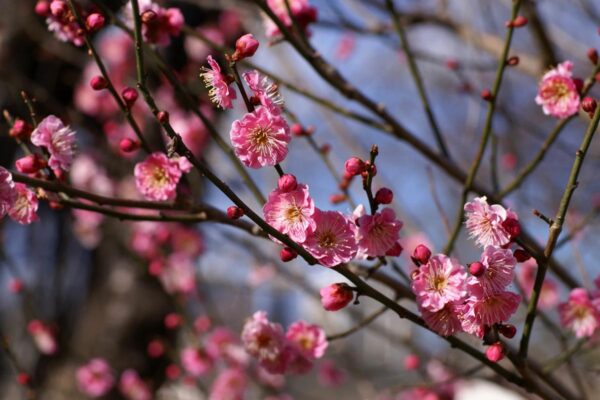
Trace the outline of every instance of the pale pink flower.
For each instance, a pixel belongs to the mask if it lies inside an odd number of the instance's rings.
[[[258,168],[266,166],[273,166],[283,161],[288,153],[288,144],[291,140],[290,128],[284,118],[280,115],[272,112],[267,108],[263,106],[258,106],[255,111],[246,114],[241,120],[237,120],[233,122],[230,132],[230,138],[234,148],[235,153],[243,164],[251,168]]]
[[[284,373],[287,367],[289,360],[289,352],[287,349],[287,343],[282,326],[279,324],[270,322],[265,311],[257,311],[245,324],[242,331],[242,342],[248,354],[258,359],[261,366],[271,373],[276,374]]]
[[[329,360],[324,360],[318,367],[318,373],[317,377],[320,384],[326,387],[337,387],[341,385],[346,379],[347,375],[344,371],[337,367],[333,361]]]
[[[186,254],[192,257],[198,257],[204,250],[204,243],[200,232],[194,228],[178,224],[171,229],[170,240],[170,244],[174,252],[178,252]]]
[[[467,274],[465,268],[456,261],[442,254],[438,254],[430,258],[427,264],[423,265],[419,268],[417,276],[413,280],[411,284],[412,291],[415,293],[417,302],[419,306],[430,311],[435,312],[441,310],[448,303],[460,300],[467,294],[466,287]]]
[[[593,303],[587,291],[582,288],[574,288],[571,292],[567,301],[563,303],[559,304],[558,308],[562,325],[574,332],[577,338],[590,337],[595,333],[600,324],[600,311],[597,306]]]
[[[289,0],[289,5],[293,16],[300,28],[308,34],[307,30],[307,26],[311,23],[315,22],[317,18],[317,9],[313,6],[311,6],[308,0]],[[292,28],[292,21],[288,12],[285,0],[267,0],[267,5],[287,28]],[[269,37],[274,37],[280,35],[279,27],[267,16],[265,16],[266,35]]]
[[[147,22],[142,21],[142,33],[144,41],[162,46],[168,45],[171,40],[171,36],[178,37],[185,22],[181,11],[177,8],[162,8],[157,4],[150,0],[139,0],[139,8],[140,14],[144,14],[147,10],[155,13],[155,17]],[[133,13],[131,3],[128,3],[125,12],[125,20],[133,28]]]
[[[533,290],[537,268],[537,261],[532,257],[521,265],[518,270],[517,279],[522,288],[526,298],[529,299]],[[550,277],[546,276],[542,286],[538,302],[538,306],[540,309],[547,310],[553,309],[559,302],[558,284]]]
[[[203,67],[200,76],[209,90],[209,95],[212,102],[223,109],[229,109],[233,108],[232,101],[236,99],[237,97],[236,91],[231,86],[226,77],[222,72],[221,68],[210,54],[207,58],[210,69]]]
[[[244,371],[236,368],[224,369],[215,379],[212,384],[209,395],[209,400],[244,400],[244,394],[248,386],[248,379]]]
[[[107,361],[101,358],[94,358],[86,364],[79,367],[76,372],[76,377],[79,390],[88,396],[93,397],[100,397],[108,393],[115,383],[115,378],[110,366]]]
[[[203,349],[195,347],[187,347],[182,350],[180,358],[183,367],[188,374],[194,377],[199,377],[207,374],[213,368],[213,360]]]
[[[572,77],[572,69],[573,65],[571,61],[566,61],[546,73],[542,78],[539,84],[538,93],[535,99],[536,103],[542,106],[545,114],[560,118],[566,118],[578,112],[580,101],[580,96],[576,85]]]
[[[261,104],[273,112],[278,112],[284,105],[284,101],[279,91],[278,85],[274,83],[267,77],[255,70],[244,72],[242,76],[254,94],[260,101]]]
[[[42,354],[51,355],[55,353],[58,349],[58,345],[56,339],[54,330],[48,325],[38,320],[33,320],[28,323],[27,329],[31,336],[35,344],[38,349]]]
[[[462,331],[461,321],[459,317],[460,315],[458,303],[446,303],[442,308],[434,312],[420,306],[418,307],[425,322],[430,329],[442,336],[449,336]]]
[[[324,287],[320,290],[321,302],[325,310],[330,311],[335,311],[339,310],[343,308],[351,302],[354,298],[354,293],[350,286],[344,283],[337,283]]]
[[[399,239],[399,233],[404,223],[397,219],[394,211],[390,208],[384,208],[373,215],[364,215],[357,219],[356,223],[358,227],[357,237],[359,248],[359,254],[363,254],[370,257],[384,256],[396,243]]]
[[[53,13],[49,13],[47,17],[46,22],[49,31],[54,33],[55,37],[61,41],[66,42],[70,42],[77,46],[81,46],[85,43],[83,32],[80,26],[77,22],[70,18],[70,12],[66,12],[59,16],[55,16]],[[65,10],[70,10],[66,1],[62,0],[54,0],[51,2],[56,4],[51,5]]]
[[[491,293],[497,292],[502,290],[511,283],[514,277],[514,270],[517,262],[513,255],[512,251],[508,249],[504,249],[492,246],[486,246],[481,257],[481,263],[485,266],[485,271],[481,276],[477,277],[472,276],[469,280],[480,285],[486,292]]]
[[[466,203],[464,207],[466,215],[466,226],[469,232],[470,237],[474,238],[477,244],[483,247],[490,246],[496,246],[500,247],[509,243],[512,237],[511,232],[507,227],[510,222],[518,221],[517,215],[513,212],[504,208],[500,205],[496,204],[490,206],[487,202],[487,198],[483,196]]]
[[[183,294],[189,294],[193,292],[196,286],[195,275],[195,269],[193,261],[189,255],[180,252],[178,253],[172,253],[163,265],[158,276],[158,277],[166,292],[170,294],[180,293]]]
[[[50,154],[49,162],[49,166],[53,168],[68,171],[71,165],[76,148],[75,137],[75,131],[68,126],[64,125],[60,119],[53,115],[49,115],[41,121],[31,135],[31,141],[34,145],[45,147]]]
[[[263,207],[263,211],[266,222],[282,233],[286,234],[293,240],[300,243],[305,242],[307,235],[316,230],[316,223],[314,219],[315,209],[314,203],[309,194],[308,186],[304,184],[299,184],[295,190],[285,193],[277,189],[273,190],[269,195],[268,200]]]
[[[3,167],[0,167],[0,218],[5,216],[9,211],[12,207],[16,200],[17,196],[15,189],[15,184],[13,181],[11,173]]]
[[[21,224],[29,224],[38,220],[37,212],[38,206],[38,200],[35,192],[22,183],[16,183],[14,189],[16,194],[16,198],[12,206],[8,212],[10,217],[15,221]]]
[[[290,341],[303,357],[312,360],[320,358],[324,355],[329,343],[326,338],[326,335],[322,328],[314,324],[309,324],[303,321],[297,321],[290,325],[286,334],[286,338]]]
[[[491,326],[496,323],[505,322],[509,320],[511,316],[515,313],[520,303],[521,297],[514,293],[507,291],[500,291],[492,293],[485,292],[480,285],[469,285],[469,297],[467,303],[474,315],[477,323],[483,326]]]
[[[164,153],[156,152],[151,154],[143,161],[136,164],[134,171],[136,185],[140,193],[147,199],[159,201],[171,200],[176,197],[176,189],[182,174],[178,161],[175,159],[169,159]]]
[[[216,327],[208,337],[205,345],[207,354],[214,359],[219,359],[226,355],[229,347],[237,343],[237,339],[231,330],[227,328],[223,327]]]
[[[132,369],[126,369],[121,375],[119,385],[119,389],[122,395],[128,400],[151,400],[152,396],[149,386],[141,379],[136,371]]]
[[[353,259],[356,255],[358,248],[356,240],[356,226],[341,213],[337,211],[323,211],[316,209],[313,217],[316,224],[316,229],[308,235],[304,244],[307,250],[324,266],[331,267],[347,262]]]

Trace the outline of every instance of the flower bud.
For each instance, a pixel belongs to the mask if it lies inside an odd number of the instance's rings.
[[[108,87],[108,83],[106,79],[102,76],[94,76],[90,81],[90,86],[91,86],[93,90],[97,91],[105,89]]]
[[[15,278],[10,281],[9,285],[9,289],[11,293],[17,294],[22,292],[24,287],[24,286],[23,282],[19,279]]]
[[[413,253],[412,257],[411,257],[413,261],[417,266],[427,264],[432,253],[428,247],[422,244],[420,244],[414,249]]]
[[[345,283],[336,283],[325,287],[320,290],[321,302],[325,310],[330,311],[337,311],[347,306],[354,298],[354,293],[350,286]]]
[[[252,57],[256,52],[259,46],[259,42],[256,40],[252,34],[247,34],[240,37],[236,42],[235,52],[232,57],[233,61],[238,61],[247,58]]]
[[[288,247],[284,247],[280,252],[280,257],[281,261],[285,262],[289,262],[297,257],[297,252],[293,249]]]
[[[33,127],[22,119],[16,119],[13,124],[13,125],[9,131],[9,136],[23,141],[28,140],[33,130]]]
[[[511,238],[512,239],[516,238],[521,233],[521,229],[519,221],[513,218],[507,218],[502,224],[503,228],[508,232]]]
[[[278,183],[278,188],[280,192],[285,193],[291,192],[297,188],[298,184],[295,176],[291,174],[284,174],[279,178]]]
[[[356,157],[353,157],[348,159],[345,163],[345,170],[347,174],[351,176],[355,176],[361,174],[363,171],[365,167],[365,163],[360,159]]]
[[[582,101],[581,103],[582,109],[586,112],[591,115],[593,115],[596,109],[597,103],[595,99],[589,96],[586,96]]]
[[[39,171],[40,169],[44,168],[46,163],[36,154],[31,154],[18,159],[15,163],[16,168],[19,172],[29,174],[33,174]]]
[[[468,267],[469,273],[475,277],[479,277],[483,275],[485,271],[485,266],[480,262],[472,262]]]
[[[304,136],[306,133],[302,125],[298,123],[294,123],[291,127],[291,133],[296,136]]]
[[[587,56],[593,65],[597,65],[599,60],[599,58],[597,50],[594,48],[590,48],[587,52]]]
[[[105,18],[102,14],[98,13],[91,13],[86,19],[86,27],[87,27],[89,31],[93,32],[97,31],[103,27],[105,23]]]
[[[488,347],[486,351],[486,356],[488,360],[493,362],[497,362],[503,359],[504,357],[504,350],[503,346],[501,342],[496,342]]]
[[[327,143],[324,143],[319,150],[321,153],[325,155],[329,153],[331,149],[331,144]]]
[[[168,379],[173,380],[178,379],[181,374],[181,370],[179,366],[175,364],[171,364],[166,367],[165,371],[165,375]]]
[[[517,249],[516,251],[515,249],[514,255],[515,259],[519,262],[524,262],[531,258],[531,255],[526,251],[522,249]]]
[[[341,193],[335,193],[337,194],[332,194],[329,198],[330,203],[335,204],[339,204],[345,201],[346,201],[347,197],[345,194]]]
[[[418,369],[420,365],[420,358],[418,355],[414,354],[410,354],[405,357],[404,362],[404,367],[405,369],[410,371]]]
[[[385,255],[388,256],[392,257],[396,257],[400,256],[403,250],[403,248],[400,244],[399,242],[396,242],[391,248],[386,251]]]
[[[522,16],[517,16],[514,20],[510,21],[507,21],[505,25],[508,28],[512,28],[510,27],[517,28],[522,27],[528,24],[528,20],[526,17]]]
[[[122,96],[128,108],[132,108],[130,107],[135,103],[138,98],[139,97],[138,92],[135,88],[130,87],[126,87],[122,92]]]
[[[182,318],[179,314],[175,313],[170,313],[165,316],[164,321],[165,327],[168,329],[175,329],[179,327],[182,323]]]
[[[459,67],[459,62],[455,59],[450,58],[446,60],[445,65],[449,70],[457,70]]]
[[[520,60],[518,56],[512,56],[507,59],[506,64],[509,66],[514,66],[518,65]]]
[[[493,96],[490,90],[489,89],[485,89],[481,91],[481,98],[486,101],[491,101],[493,100]]]
[[[125,138],[120,141],[119,146],[120,150],[125,153],[130,153],[140,148],[140,142],[129,138]]]
[[[152,276],[157,277],[162,273],[163,269],[163,261],[159,259],[156,259],[151,261],[148,267],[148,273]]]
[[[498,329],[499,333],[509,339],[513,338],[516,334],[516,330],[517,331],[515,326],[511,324],[501,324],[503,325],[499,325]]]
[[[243,209],[237,206],[233,205],[233,206],[228,207],[227,212],[228,217],[235,220],[240,218],[244,216],[244,212]]]
[[[151,23],[153,21],[157,18],[157,13],[151,10],[147,10],[142,13],[140,17],[141,18],[141,22],[145,24]]]
[[[170,122],[169,121],[169,113],[166,111],[159,111],[156,115],[158,122],[162,124]]]
[[[161,357],[164,353],[165,352],[165,348],[164,344],[161,340],[157,339],[156,339],[149,341],[147,348],[147,353],[150,358],[157,358]]]
[[[50,4],[50,12],[54,17],[59,18],[60,18],[67,13],[68,9],[67,5],[64,1],[60,0],[53,0]]]
[[[48,17],[50,14],[50,5],[48,1],[44,0],[41,0],[36,3],[35,8],[35,13],[40,16],[44,17]]]
[[[17,376],[16,380],[19,385],[25,386],[29,384],[31,380],[31,378],[27,373],[21,372],[17,375]]]
[[[383,187],[385,188],[380,188],[376,193],[375,198],[374,200],[379,204],[389,204],[392,202],[393,198],[393,193],[389,188]]]

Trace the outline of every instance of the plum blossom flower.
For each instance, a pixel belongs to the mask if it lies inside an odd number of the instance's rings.
[[[273,113],[265,107],[260,106],[254,111],[246,114],[241,120],[237,120],[233,122],[230,132],[230,137],[236,156],[241,160],[243,164],[251,168],[258,168],[266,166],[273,166],[284,160],[288,152],[288,144],[291,140],[290,128],[285,120],[281,115]]]
[[[151,0],[139,0],[139,10],[141,15],[149,11],[154,12],[153,18],[142,19],[142,33],[144,41],[161,46],[165,46],[169,44],[171,40],[171,36],[178,37],[185,22],[182,12],[177,8],[162,8]],[[128,3],[125,12],[125,18],[130,27],[133,27],[133,12],[131,3]]]
[[[31,135],[31,141],[34,145],[45,147],[50,154],[49,165],[51,168],[60,169],[67,171],[69,170],[74,156],[76,147],[75,138],[75,131],[71,129],[67,124],[67,126],[57,117],[53,115],[49,115],[41,121]]]
[[[487,202],[487,198],[483,196],[466,203],[464,208],[466,215],[466,221],[465,223],[471,237],[474,238],[477,244],[482,247],[490,246],[503,246],[509,243],[514,233],[514,225],[518,220],[517,215],[513,212],[504,208],[500,205],[496,204],[490,206]]]
[[[286,333],[286,338],[290,341],[303,357],[312,360],[320,358],[324,355],[328,345],[325,333],[322,328],[314,324],[309,324],[303,321],[297,321],[290,325]]]
[[[307,31],[307,26],[311,23],[315,22],[317,18],[317,10],[315,7],[310,5],[308,0],[289,0],[290,9],[294,18],[302,31]],[[286,4],[286,0],[268,0],[267,5],[284,25],[289,28],[292,26],[292,20],[290,17]],[[280,35],[279,29],[275,23],[265,15],[266,37],[274,37]]]
[[[463,298],[466,294],[466,284],[467,274],[464,266],[460,265],[457,261],[442,254],[438,254],[430,258],[427,264],[421,266],[416,277],[412,281],[411,286],[412,290],[415,294],[418,305],[422,308],[434,312],[441,310],[448,303],[457,301]]]
[[[11,173],[3,167],[0,167],[0,218],[5,216],[13,206],[16,200],[17,196],[15,189],[15,183],[13,182]]]
[[[484,273],[478,277],[471,277],[469,280],[480,285],[484,291],[491,293],[497,292],[502,290],[511,283],[514,277],[514,271],[516,264],[516,260],[513,255],[511,250],[490,246],[486,246],[482,255],[481,261],[485,268]]]
[[[195,270],[193,261],[190,256],[184,253],[179,252],[177,253],[172,253],[163,264],[158,277],[166,292],[170,294],[178,293],[187,294],[193,292],[196,286],[195,275]]]
[[[350,286],[344,283],[337,283],[324,287],[320,290],[321,302],[325,310],[330,311],[335,311],[339,310],[343,308],[351,302],[354,298],[354,293]]]
[[[35,192],[22,183],[16,183],[14,189],[16,194],[16,198],[12,206],[8,212],[10,217],[15,221],[21,224],[29,224],[38,220],[37,212],[38,206],[38,200]]]
[[[115,378],[110,366],[107,361],[101,358],[94,358],[86,364],[79,367],[76,372],[76,377],[79,390],[88,396],[93,397],[100,397],[106,394],[112,388],[115,383]]]
[[[29,333],[30,333],[35,344],[39,351],[43,354],[50,355],[56,353],[58,347],[54,331],[51,326],[48,325],[39,320],[33,320],[28,323],[27,329]]]
[[[226,369],[219,373],[219,374],[213,382],[209,394],[209,400],[244,400],[244,393],[248,385],[248,379],[244,371],[237,368],[229,368],[231,369]]]
[[[286,234],[293,240],[300,243],[304,242],[307,236],[315,230],[317,226],[314,219],[315,209],[314,203],[309,194],[308,186],[304,184],[298,184],[295,190],[284,193],[278,189],[273,190],[269,195],[268,200],[263,207],[263,211],[266,222],[271,225],[280,232]]]
[[[46,22],[49,31],[54,33],[55,37],[59,40],[65,42],[70,42],[79,47],[85,43],[84,38],[83,31],[78,23],[74,19],[67,3],[63,0],[53,0],[52,4],[46,15]],[[52,7],[57,11],[58,9],[65,10],[62,12],[51,12]]]
[[[152,396],[150,389],[146,383],[141,379],[136,371],[132,369],[129,369],[124,371],[121,375],[119,385],[119,389],[122,395],[128,400],[150,400]]]
[[[318,367],[318,382],[322,385],[326,387],[336,387],[341,385],[347,378],[347,374],[342,370],[335,365],[333,361],[329,360],[324,360]]]
[[[278,85],[274,83],[267,77],[255,70],[243,72],[243,78],[263,106],[267,107],[271,112],[280,110],[284,105],[284,101],[279,91]]]
[[[212,369],[213,363],[212,359],[203,349],[195,347],[187,347],[182,350],[181,355],[181,359],[182,365],[188,374],[194,377],[198,377],[202,376],[206,374]]]
[[[576,113],[580,104],[580,96],[576,85],[572,77],[572,69],[573,65],[571,61],[566,61],[546,73],[542,78],[539,84],[538,93],[535,99],[536,103],[542,106],[544,114],[560,118],[566,118]]]
[[[485,291],[481,285],[476,284],[474,285],[469,285],[469,296],[463,308],[463,330],[482,338],[485,327],[498,323],[508,321],[516,311],[520,303],[521,297],[514,293],[507,291],[501,290],[491,293]]]
[[[600,325],[600,311],[591,299],[587,291],[582,288],[574,288],[571,292],[567,301],[558,305],[558,309],[560,316],[561,323],[574,332],[577,338],[589,337],[593,335]]]
[[[394,211],[390,208],[384,208],[373,215],[363,215],[358,218],[356,223],[358,227],[357,237],[359,248],[359,254],[373,257],[384,256],[397,242],[399,238],[399,233],[404,223],[397,219]]]
[[[450,302],[445,304],[442,308],[436,311],[431,311],[420,306],[419,309],[424,320],[428,327],[432,329],[435,332],[442,336],[449,336],[455,333],[462,331],[459,304],[455,302]]]
[[[159,201],[171,200],[175,198],[177,185],[182,175],[182,170],[178,159],[169,159],[164,153],[156,152],[149,155],[144,161],[137,163],[134,170],[135,182],[140,193],[147,199]]]
[[[537,268],[537,263],[534,258],[530,258],[520,266],[518,270],[517,279],[522,288],[526,298],[529,299],[533,290]],[[538,302],[538,308],[545,310],[553,309],[559,302],[558,285],[551,277],[546,277],[542,285]]]
[[[331,267],[352,260],[356,255],[358,248],[355,236],[356,226],[341,213],[336,211],[323,211],[316,209],[314,216],[316,227],[314,231],[308,235],[304,244],[308,251],[324,266]]]
[[[273,374],[281,374],[285,372],[289,361],[289,352],[287,348],[287,343],[282,326],[279,324],[270,322],[265,311],[257,311],[245,324],[242,331],[242,342],[247,353],[257,358],[261,366],[269,372]]]
[[[210,54],[207,58],[210,69],[203,67],[200,76],[209,90],[209,95],[212,102],[223,109],[229,109],[233,108],[232,101],[236,99],[237,97],[236,91],[232,88],[226,77],[222,72],[221,68]]]

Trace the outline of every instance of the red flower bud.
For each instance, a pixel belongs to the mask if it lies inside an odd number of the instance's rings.
[[[94,76],[90,81],[90,85],[92,89],[97,91],[105,89],[108,87],[108,83],[106,79],[102,76]]]
[[[459,63],[457,60],[450,58],[451,59],[447,59],[445,63],[446,67],[451,70],[457,70],[459,67]]]
[[[427,263],[432,254],[430,249],[426,246],[422,244],[420,244],[414,249],[413,253],[412,257],[411,257],[413,261],[417,266],[422,265]]]
[[[129,108],[135,103],[138,98],[139,97],[138,92],[135,88],[130,87],[126,87],[122,92],[122,96],[126,104]]]
[[[304,136],[306,133],[302,125],[298,123],[294,123],[291,127],[291,133],[296,136]]]
[[[298,254],[297,253],[296,251],[291,248],[287,247],[284,247],[280,252],[280,257],[281,261],[286,262],[288,262],[296,258]]]
[[[227,214],[230,219],[237,219],[241,218],[245,214],[242,208],[238,207],[234,205],[227,208]]]
[[[515,249],[514,255],[515,259],[519,262],[524,262],[531,258],[531,255],[526,251],[522,249],[517,249],[516,251]]]
[[[499,333],[509,339],[513,338],[516,334],[517,329],[514,325],[510,324],[501,324],[498,329]]]
[[[348,159],[345,163],[345,170],[348,175],[353,176],[359,175],[359,174],[363,172],[365,167],[365,163],[360,159],[356,157],[353,157]]]
[[[408,354],[404,360],[404,368],[407,370],[416,370],[420,365],[420,358],[418,355],[414,354]]]
[[[156,115],[157,119],[161,124],[168,123],[169,121],[169,113],[166,111],[159,111]]]
[[[28,140],[33,130],[33,127],[22,119],[16,119],[14,122],[12,127],[9,131],[9,136],[23,141]]]
[[[179,366],[175,364],[171,364],[167,366],[165,370],[165,374],[168,379],[173,380],[177,379],[181,374],[181,370]]]
[[[290,192],[296,189],[298,185],[297,181],[295,176],[291,174],[284,174],[279,178],[278,183],[278,188],[280,192],[286,193]]]
[[[256,40],[252,34],[247,34],[240,37],[236,42],[236,48],[232,58],[235,62],[246,58],[252,57],[256,52],[259,46],[259,42]]]
[[[50,5],[48,1],[44,0],[41,0],[36,3],[35,9],[35,13],[40,16],[44,17],[48,17],[50,14]]]
[[[345,201],[346,201],[347,198],[345,194],[341,193],[336,193],[338,194],[333,194],[329,197],[329,201],[333,204],[339,204]]]
[[[597,103],[595,99],[591,97],[587,96],[581,102],[582,109],[586,112],[591,115],[593,115],[596,109],[597,105]]]
[[[165,348],[164,343],[160,340],[156,339],[149,341],[147,348],[147,353],[150,358],[157,358],[161,357],[164,353],[165,352]]]
[[[497,362],[503,359],[504,357],[504,350],[503,346],[501,342],[496,342],[488,347],[486,351],[486,356],[488,360],[493,362]]]
[[[18,374],[16,379],[18,384],[24,386],[28,385],[30,383],[31,379],[31,377],[26,373],[22,372]]]
[[[468,267],[470,274],[476,277],[479,277],[483,275],[485,271],[485,266],[480,262],[473,262]]]
[[[105,22],[105,18],[102,14],[98,13],[91,13],[86,19],[86,25],[88,29],[89,30],[93,32],[94,32],[100,29],[104,26]]]
[[[321,153],[325,155],[329,153],[331,149],[331,145],[328,143],[324,143],[319,150]]]
[[[489,89],[485,89],[481,91],[481,98],[486,101],[491,101],[493,100],[493,96],[490,90]]]
[[[17,278],[13,279],[12,279],[9,284],[9,289],[11,293],[13,293],[17,294],[22,292],[24,287],[24,286],[23,282],[19,279],[15,279]]]
[[[512,239],[516,238],[521,233],[521,229],[519,221],[513,218],[509,218],[503,222],[502,225],[504,229],[508,232]]]
[[[180,315],[176,313],[170,313],[165,316],[164,321],[165,327],[168,329],[175,329],[181,325],[183,320],[181,316],[182,315]]]
[[[393,198],[393,193],[389,188],[383,187],[385,188],[380,188],[376,193],[375,197],[375,201],[379,204],[389,204],[392,202]]]
[[[68,9],[67,5],[64,1],[60,0],[53,0],[50,4],[50,11],[53,16],[57,18],[60,18],[67,13]]]
[[[33,174],[37,172],[41,169],[45,167],[46,165],[45,161],[36,154],[31,154],[18,159],[15,163],[16,168],[19,172],[29,174]]]
[[[528,21],[527,17],[521,16],[517,16],[514,20],[505,22],[505,26],[508,28],[512,27],[517,28],[527,25]]]
[[[591,62],[594,65],[598,64],[599,58],[597,50],[594,48],[589,48],[587,52],[587,56],[588,58]]]
[[[120,150],[125,153],[130,153],[140,148],[140,143],[139,141],[127,138],[125,138],[120,141],[119,146]]]
[[[510,56],[512,57],[508,58],[506,62],[508,66],[514,66],[518,65],[520,60],[518,56]]]
[[[141,18],[141,22],[145,24],[151,23],[153,21],[157,18],[157,13],[151,10],[146,10],[148,11],[143,12],[140,17]]]

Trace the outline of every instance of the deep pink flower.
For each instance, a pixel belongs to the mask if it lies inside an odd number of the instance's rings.
[[[356,229],[355,225],[350,221],[341,213],[337,211],[323,211],[316,209],[313,217],[316,223],[316,229],[308,235],[304,244],[307,250],[324,266],[331,267],[350,261],[355,257],[358,249],[355,235]]]
[[[427,264],[420,267],[417,275],[410,285],[415,294],[418,305],[423,308],[433,312],[439,311],[448,303],[460,300],[466,295],[466,284],[467,274],[464,266],[460,265],[457,261],[442,254],[438,254],[430,258]]]
[[[3,167],[0,167],[0,218],[5,216],[9,211],[12,207],[16,200],[17,196],[15,189],[15,183],[13,182],[11,173]]]
[[[303,321],[297,321],[290,325],[285,336],[294,346],[297,351],[304,357],[310,360],[321,358],[325,354],[328,344],[325,333],[322,328],[314,324],[309,324]]]
[[[499,291],[492,293],[484,291],[480,285],[469,285],[469,292],[470,296],[466,304],[470,309],[475,317],[475,322],[483,326],[491,326],[496,323],[504,322],[509,320],[511,316],[515,313],[520,303],[521,297],[514,293],[507,291]]]
[[[304,242],[309,234],[315,230],[317,225],[314,219],[315,210],[314,203],[309,194],[308,186],[304,184],[298,184],[296,189],[289,192],[283,193],[278,189],[273,190],[269,195],[267,203],[262,207],[266,222],[282,233],[286,234],[293,240],[300,243]]]
[[[384,208],[373,215],[364,215],[358,218],[357,223],[358,226],[357,237],[359,248],[359,254],[363,254],[370,257],[384,256],[388,250],[395,245],[399,238],[399,233],[404,223],[397,219],[394,211],[390,208]]]
[[[546,73],[542,78],[539,84],[538,93],[535,99],[536,103],[542,106],[545,114],[560,118],[566,118],[577,113],[580,103],[580,97],[575,83],[572,77],[572,69],[573,65],[571,61],[566,61]]]
[[[37,212],[38,206],[38,200],[35,192],[22,183],[16,183],[14,189],[16,194],[16,198],[12,206],[8,212],[10,217],[17,222],[21,224],[29,224],[38,220]]]
[[[182,350],[180,358],[182,365],[185,370],[190,376],[199,377],[208,373],[213,368],[213,360],[203,349],[195,347],[187,347]]]
[[[213,103],[222,108],[223,109],[229,109],[233,108],[232,101],[236,99],[237,95],[235,90],[228,82],[225,75],[223,74],[219,65],[210,54],[207,58],[210,69],[203,67],[200,75],[209,91],[209,95]]]
[[[101,358],[94,358],[86,364],[79,367],[76,372],[76,377],[79,390],[88,396],[93,397],[100,397],[106,394],[112,388],[115,383],[115,378],[110,366],[107,361]]]
[[[122,395],[128,400],[151,400],[152,396],[150,389],[146,383],[141,379],[136,371],[132,369],[129,369],[124,371],[121,375],[119,385],[119,389]]]
[[[53,115],[49,115],[41,121],[31,135],[31,142],[35,145],[45,147],[50,154],[49,165],[52,168],[68,171],[71,165],[76,148],[75,137],[75,132],[69,126],[65,126],[61,120]]]
[[[236,154],[243,164],[251,168],[257,168],[276,165],[284,160],[288,152],[288,144],[291,139],[290,129],[284,118],[280,115],[272,112],[267,108],[263,106],[258,106],[255,111],[246,114],[241,120],[237,120],[233,122],[230,132],[230,138]]]
[[[597,306],[593,303],[587,291],[582,288],[574,288],[571,292],[567,301],[558,305],[558,310],[560,315],[561,323],[575,333],[577,338],[588,337],[592,336],[598,328],[600,324],[600,311]]]
[[[470,237],[474,238],[477,244],[483,247],[490,246],[496,246],[500,247],[509,243],[511,239],[511,233],[506,227],[508,221],[518,221],[517,215],[513,212],[497,204],[489,206],[485,195],[465,204],[464,208],[466,215],[466,226],[469,232]]]
[[[278,85],[274,83],[267,77],[255,70],[243,72],[243,77],[246,82],[254,94],[259,100],[262,105],[266,107],[272,112],[276,112],[284,106],[284,101],[279,91]]]
[[[337,283],[324,287],[320,290],[321,302],[325,310],[330,311],[335,311],[339,310],[343,308],[351,302],[354,298],[354,293],[350,286],[344,283]]]
[[[512,282],[514,275],[514,270],[516,265],[516,261],[511,250],[487,245],[481,257],[481,262],[484,266],[484,270],[483,274],[477,277],[471,277],[470,280],[480,285],[486,292],[491,293],[501,291]]]
[[[156,152],[151,154],[143,161],[136,164],[134,171],[136,185],[140,193],[147,199],[159,201],[171,200],[175,198],[177,185],[182,175],[178,160],[170,159],[163,153]]]
[[[194,291],[196,286],[195,275],[195,268],[193,260],[189,255],[180,252],[178,253],[172,253],[163,264],[158,277],[166,292],[170,294],[180,293],[183,294],[188,294]]]
[[[244,371],[236,368],[224,369],[215,379],[212,384],[209,395],[209,400],[244,400],[244,394],[248,385],[248,379]]]
[[[289,362],[289,352],[287,348],[287,343],[282,326],[279,324],[270,322],[265,311],[257,311],[246,323],[242,331],[242,342],[247,353],[257,358],[261,366],[271,373],[276,374],[280,374],[284,373]]]
[[[313,6],[310,5],[308,0],[289,0],[289,4],[292,14],[300,28],[308,34],[307,30],[307,26],[311,23],[315,22],[317,18],[317,9]],[[267,0],[267,4],[269,7],[282,22],[286,27],[290,28],[292,25],[292,21],[288,12],[285,0]],[[274,37],[280,34],[279,28],[277,26],[271,19],[265,16],[266,34],[269,37]]]
[[[139,7],[140,15],[150,11],[155,14],[150,18],[142,18],[142,33],[144,41],[161,46],[165,46],[169,44],[171,40],[171,36],[178,37],[185,22],[182,12],[177,8],[162,8],[151,0],[139,0]],[[133,28],[133,15],[131,3],[128,3],[125,13],[125,18],[128,24]]]
[[[434,312],[419,306],[419,310],[428,327],[432,329],[435,332],[442,336],[449,336],[462,331],[462,327],[460,317],[459,319],[460,313],[457,303],[446,303],[442,308]]]

